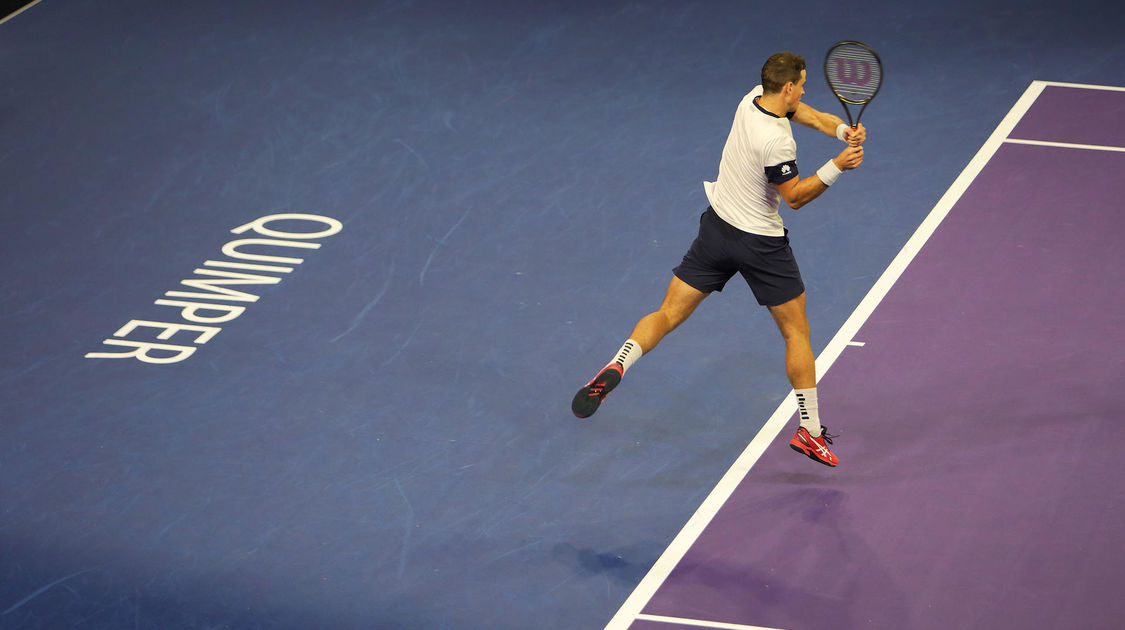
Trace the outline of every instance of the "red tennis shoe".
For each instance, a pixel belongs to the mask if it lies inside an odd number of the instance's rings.
[[[620,383],[624,371],[622,365],[616,362],[612,362],[608,365],[589,383],[578,391],[572,401],[572,411],[578,418],[586,418],[594,414],[605,397],[611,391]]]
[[[832,444],[832,437],[827,434],[826,428],[822,427],[821,435],[813,437],[804,427],[800,427],[790,443],[792,449],[805,455],[817,462],[833,467],[838,466],[838,458],[828,449],[827,444]]]

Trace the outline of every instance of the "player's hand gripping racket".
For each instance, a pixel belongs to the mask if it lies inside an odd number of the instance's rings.
[[[882,80],[882,65],[878,56],[872,48],[861,42],[848,40],[836,43],[829,49],[824,62],[824,71],[827,82],[830,88],[842,104],[848,118],[848,123],[854,130],[858,127],[863,111],[879,91]],[[857,105],[861,107],[853,122],[849,105]]]

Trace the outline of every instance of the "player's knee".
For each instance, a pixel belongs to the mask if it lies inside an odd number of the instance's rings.
[[[810,329],[806,319],[802,317],[789,317],[779,316],[775,313],[776,322],[779,330],[784,339],[788,342],[797,341],[808,341],[810,337]]]
[[[691,315],[691,310],[677,307],[664,307],[658,312],[665,320],[668,330],[672,330],[676,328],[685,321]]]
[[[791,323],[786,325],[780,326],[780,332],[787,343],[801,342],[806,343],[810,343],[810,332],[807,324],[797,323]]]

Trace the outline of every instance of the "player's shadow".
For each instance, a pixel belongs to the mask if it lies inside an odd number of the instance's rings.
[[[885,562],[848,521],[848,492],[811,484],[806,487],[791,487],[768,497],[768,505],[757,501],[731,507],[746,516],[732,515],[724,527],[733,533],[729,522],[745,522],[746,532],[734,539],[717,536],[696,543],[700,548],[688,554],[666,582],[668,606],[702,607],[700,614],[719,614],[722,621],[749,621],[770,627],[865,627],[871,619],[908,621],[909,612],[904,594]],[[852,576],[845,580],[835,579],[832,575],[843,573]],[[792,473],[798,477],[816,477],[816,473]],[[763,511],[771,513],[768,519],[757,518]],[[762,529],[765,522],[773,522],[778,526]],[[810,578],[822,572],[825,579]]]
[[[552,559],[562,564],[571,566],[579,575],[604,575],[620,582],[631,585],[639,582],[657,560],[663,550],[654,542],[643,542],[635,545],[608,551],[599,551],[592,549],[581,549],[569,543],[558,543],[551,550]]]

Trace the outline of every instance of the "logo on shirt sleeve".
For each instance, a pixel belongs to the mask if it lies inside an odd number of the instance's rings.
[[[798,175],[798,169],[795,161],[788,161],[777,165],[765,167],[764,171],[768,182],[772,184],[779,184],[789,180]]]

